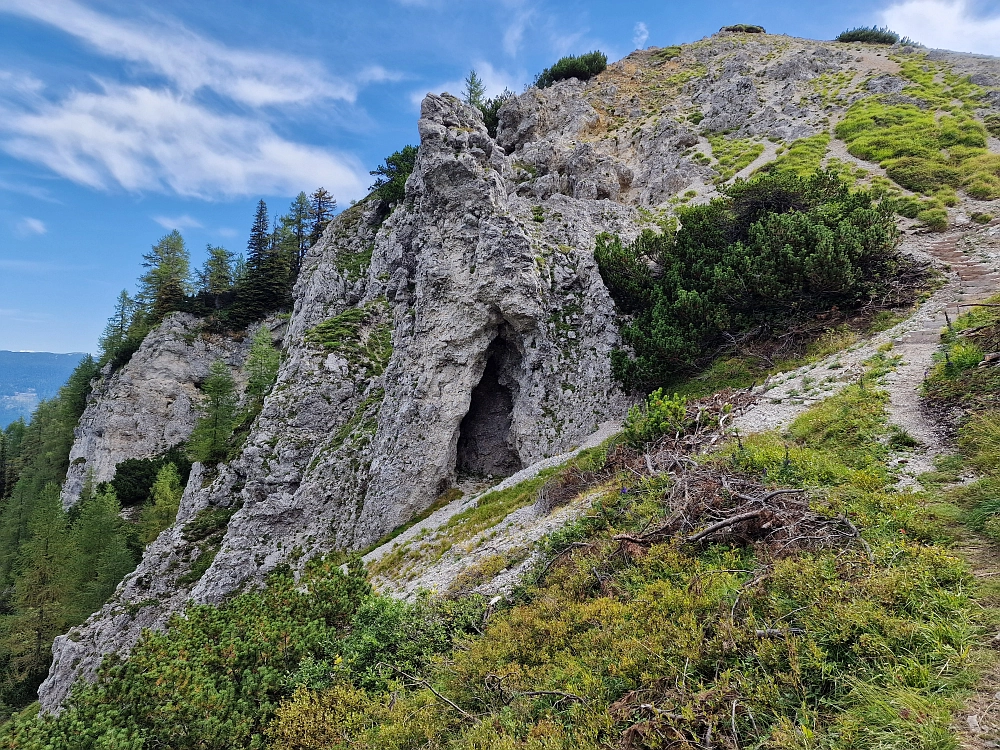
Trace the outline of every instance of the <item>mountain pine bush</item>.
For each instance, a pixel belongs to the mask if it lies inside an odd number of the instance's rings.
[[[630,245],[611,235],[599,236],[595,252],[600,271],[621,312],[629,316],[621,334],[628,349],[613,352],[614,375],[628,386],[646,388],[664,384],[674,374],[690,370],[710,361],[712,352],[746,334],[767,335],[835,307],[842,309],[858,308],[889,288],[902,261],[896,250],[897,231],[891,207],[868,191],[851,191],[834,173],[820,171],[807,178],[788,172],[776,172],[724,188],[723,196],[707,204],[680,209],[681,229],[657,235],[648,230]]]

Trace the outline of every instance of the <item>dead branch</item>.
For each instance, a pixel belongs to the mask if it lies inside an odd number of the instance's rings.
[[[394,666],[381,661],[378,666],[384,666],[389,668],[405,679],[411,680],[415,684],[420,685],[426,688],[437,698],[455,710],[468,720],[475,720],[475,717],[467,712],[449,699],[440,693],[426,681],[412,675],[410,675]]]
[[[688,537],[683,541],[686,543],[695,543],[716,532],[722,529],[744,521],[753,519],[758,517],[762,514],[762,510],[755,510],[727,518],[720,521],[695,534]]]

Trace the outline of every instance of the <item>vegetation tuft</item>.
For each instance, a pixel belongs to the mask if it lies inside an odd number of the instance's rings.
[[[872,27],[858,27],[841,32],[835,40],[839,42],[859,42],[869,44],[882,44],[889,45],[898,44],[916,46],[918,45],[907,37],[901,37],[895,32],[886,27],[870,26]]]
[[[534,85],[539,88],[545,88],[559,81],[574,78],[582,81],[586,81],[604,71],[607,66],[607,56],[598,50],[578,56],[566,56],[561,58],[552,66],[542,71],[535,79]]]
[[[163,633],[148,633],[127,662],[105,665],[98,683],[78,688],[60,716],[20,715],[3,730],[2,747],[139,747],[152,741],[174,748],[407,749],[673,747],[766,748],[951,748],[951,710],[976,677],[977,608],[970,594],[971,576],[945,548],[948,538],[920,496],[894,490],[883,393],[876,380],[893,362],[880,355],[865,380],[800,416],[787,432],[747,437],[696,463],[662,442],[600,454],[598,497],[590,512],[546,541],[544,563],[509,605],[487,607],[478,596],[401,602],[373,595],[355,562],[346,573],[331,561],[310,562],[299,581],[280,571],[262,592],[242,594],[218,608],[192,606]]]

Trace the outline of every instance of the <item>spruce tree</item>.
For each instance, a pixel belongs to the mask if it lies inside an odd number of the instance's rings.
[[[228,452],[228,441],[235,427],[238,401],[235,382],[227,366],[221,361],[216,360],[211,367],[210,373],[202,385],[203,399],[200,409],[201,415],[189,440],[189,454],[192,460],[210,463],[225,460]]]
[[[177,230],[173,230],[152,247],[151,251],[143,256],[144,260],[143,266],[149,270],[140,277],[138,299],[149,319],[151,324],[157,323],[168,313],[183,309],[189,289],[190,261],[189,254],[182,237]]]
[[[280,247],[275,244],[273,235],[270,231],[266,204],[262,199],[258,205],[248,244],[247,269],[245,281],[240,290],[238,309],[235,322],[241,325],[245,325],[283,307],[288,305],[288,261]]]
[[[309,246],[313,246],[318,242],[337,209],[337,202],[330,193],[320,186],[310,197],[309,218],[310,223]]]

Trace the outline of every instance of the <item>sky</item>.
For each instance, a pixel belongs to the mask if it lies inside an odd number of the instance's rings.
[[[145,251],[172,228],[182,231],[196,265],[201,264],[208,243],[243,252],[256,203],[263,198],[272,213],[284,212],[299,190],[329,189],[343,208],[368,193],[372,171],[387,154],[416,142],[420,100],[427,91],[460,93],[464,76],[475,68],[492,96],[506,88],[519,92],[558,57],[601,49],[614,61],[639,48],[692,42],[734,22],[760,24],[769,32],[829,40],[848,27],[883,24],[928,46],[1000,55],[1000,3],[965,0],[822,0],[714,1],[424,0],[257,0],[253,3],[224,0],[0,0],[0,349],[66,352],[97,351],[97,340],[121,288],[133,291]]]

